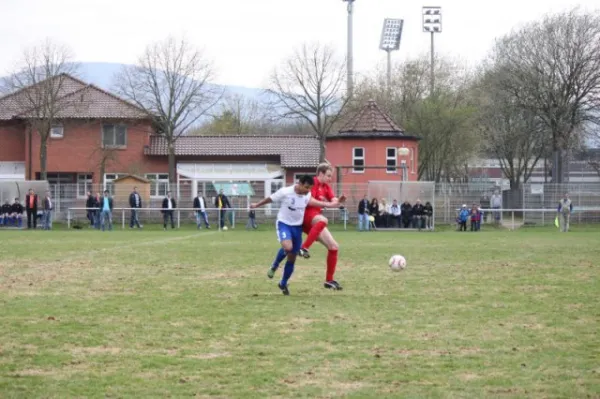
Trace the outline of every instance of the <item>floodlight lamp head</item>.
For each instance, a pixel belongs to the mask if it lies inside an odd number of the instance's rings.
[[[438,33],[442,31],[441,7],[431,7],[423,7],[422,15],[423,29],[424,32]]]
[[[403,24],[403,19],[394,19],[386,18],[383,25],[380,43],[380,49],[387,51],[398,50],[400,46]]]

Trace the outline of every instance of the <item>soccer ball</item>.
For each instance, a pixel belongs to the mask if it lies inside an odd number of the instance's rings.
[[[404,270],[406,266],[406,259],[401,255],[393,255],[389,260],[389,266],[392,271],[396,271],[396,272]]]
[[[222,229],[222,230],[227,231],[228,229],[227,225],[226,227],[225,225]]]

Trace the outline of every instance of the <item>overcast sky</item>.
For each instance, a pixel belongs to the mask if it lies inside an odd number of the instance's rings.
[[[148,43],[170,35],[185,36],[216,63],[219,83],[252,87],[264,87],[270,71],[288,55],[293,47],[307,41],[318,41],[334,45],[344,58],[346,50],[346,3],[339,0],[63,0],[0,0],[0,55],[0,76],[11,71],[24,49],[49,37],[71,47],[78,61],[132,63]],[[378,48],[383,19],[387,17],[405,19],[401,48],[392,55],[395,62],[429,51],[429,36],[421,31],[421,6],[442,6],[444,32],[436,35],[436,49],[474,63],[483,58],[492,45],[495,38],[528,21],[534,20],[549,12],[563,11],[578,2],[563,0],[506,0],[502,1],[462,0],[414,1],[410,0],[357,0],[354,4],[354,52],[356,73],[367,73],[385,60],[385,53]],[[600,0],[578,0],[581,7],[588,10],[600,10]]]

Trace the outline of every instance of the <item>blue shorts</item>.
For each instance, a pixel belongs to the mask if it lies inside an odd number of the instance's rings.
[[[291,226],[277,220],[276,224],[276,228],[278,240],[280,242],[287,240],[292,241],[292,253],[298,254],[301,248],[302,242],[302,226]]]

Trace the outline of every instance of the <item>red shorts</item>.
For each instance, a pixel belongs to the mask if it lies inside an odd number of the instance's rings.
[[[322,213],[319,211],[307,211],[309,212],[305,212],[302,229],[303,228],[303,233],[307,234],[309,233],[312,226],[312,220],[313,220],[315,216],[319,215]]]

